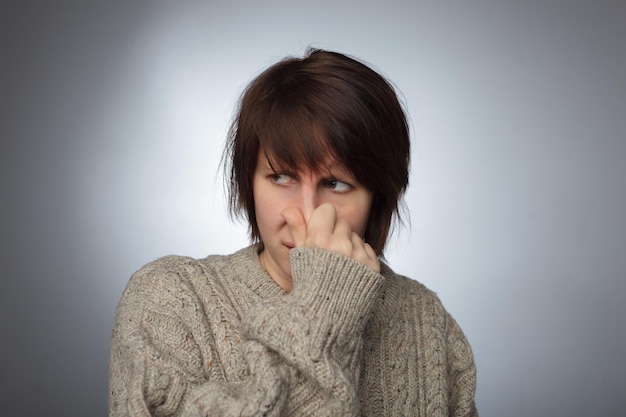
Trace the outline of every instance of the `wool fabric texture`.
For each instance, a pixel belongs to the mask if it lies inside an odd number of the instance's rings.
[[[295,248],[290,255],[293,289],[289,294],[276,284],[261,266],[258,256],[259,246],[253,245],[228,256],[214,255],[202,259],[168,256],[147,264],[131,277],[117,308],[111,343],[109,417],[195,416],[477,416],[474,400],[476,371],[470,345],[457,324],[444,308],[436,295],[419,283],[395,273],[382,262],[380,274],[349,258],[333,252],[314,248]]]

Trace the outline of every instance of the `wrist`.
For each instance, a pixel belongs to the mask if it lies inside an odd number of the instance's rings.
[[[291,264],[291,272],[294,285],[290,296],[302,302],[314,315],[323,317],[338,327],[364,325],[373,304],[380,291],[384,279],[382,275],[371,270],[367,266],[345,256],[328,250],[307,247],[293,249],[290,256]]]

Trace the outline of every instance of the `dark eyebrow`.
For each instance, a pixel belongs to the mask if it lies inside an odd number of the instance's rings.
[[[338,176],[341,177],[347,178],[347,179],[352,181],[356,181],[356,178],[349,170],[338,164],[334,164],[334,165],[328,167],[327,170],[328,175],[329,175],[334,178]]]
[[[269,163],[268,162],[265,166],[265,170],[270,173],[273,174],[282,174],[287,175],[295,179],[299,179],[300,175],[296,172],[294,172],[290,169],[282,169],[282,167],[278,166],[274,166]]]

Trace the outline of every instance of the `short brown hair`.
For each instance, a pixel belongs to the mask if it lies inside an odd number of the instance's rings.
[[[408,184],[410,153],[409,129],[404,111],[391,84],[382,76],[364,64],[343,54],[310,48],[303,58],[289,57],[271,66],[254,79],[243,92],[234,121],[230,129],[223,159],[228,189],[230,213],[236,216],[244,213],[249,225],[250,238],[254,241],[260,241],[253,195],[253,179],[259,151],[263,150],[271,160],[296,173],[306,167],[314,170],[322,169],[329,155],[353,174],[357,181],[374,194],[364,238],[378,254],[382,254],[391,226],[394,215],[399,219],[399,204]]]

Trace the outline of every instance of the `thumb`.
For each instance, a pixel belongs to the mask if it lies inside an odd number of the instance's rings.
[[[294,242],[295,247],[300,247],[304,246],[307,233],[307,225],[303,214],[301,210],[297,208],[293,207],[288,207],[281,212],[281,216],[283,217],[287,224],[291,232]]]

